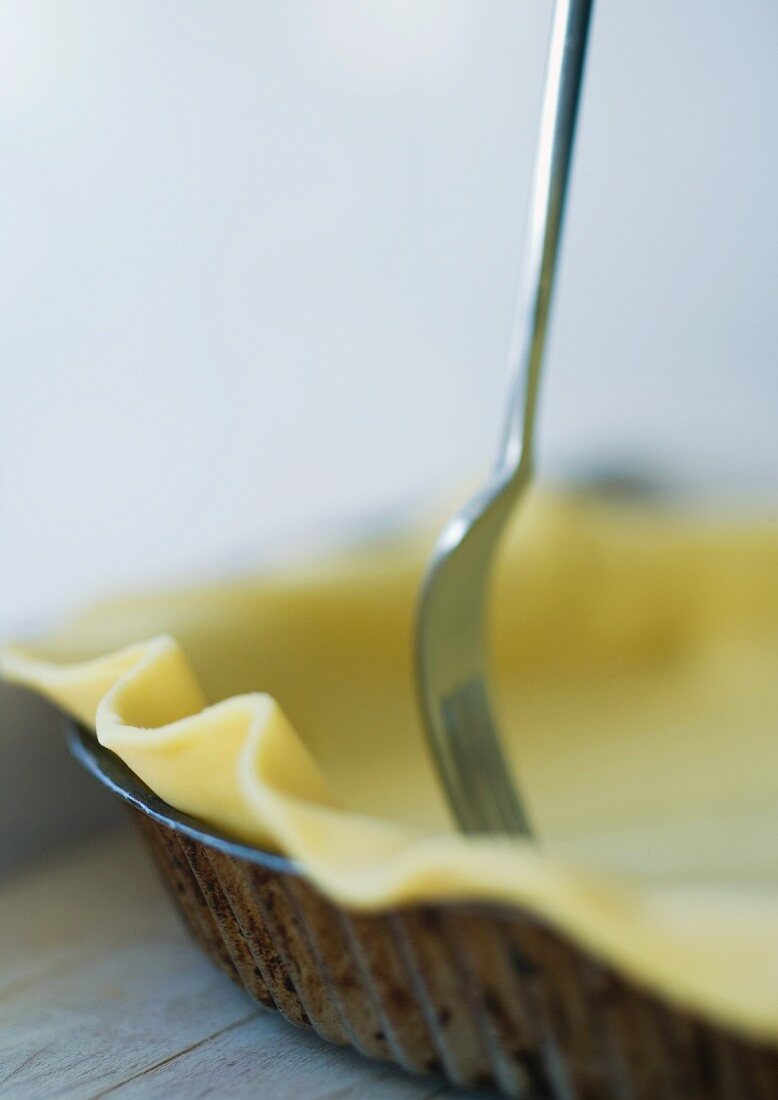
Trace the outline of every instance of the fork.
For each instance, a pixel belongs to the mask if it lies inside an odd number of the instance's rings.
[[[489,580],[500,537],[508,519],[531,480],[537,396],[573,146],[593,0],[556,0],[553,19],[524,257],[509,362],[509,388],[503,437],[491,479],[444,527],[433,553],[421,591],[416,622],[416,677],[423,722],[447,799],[459,829],[466,833],[495,832],[531,837],[531,826],[502,751],[490,701],[487,638]]]

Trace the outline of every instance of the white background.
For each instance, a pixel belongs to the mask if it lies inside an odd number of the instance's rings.
[[[550,4],[534,0],[5,0],[0,11],[0,631],[7,633],[104,589],[217,569],[236,555],[261,555],[270,541],[393,508],[488,462],[499,425],[505,359],[536,125]],[[637,462],[696,485],[776,474],[778,381],[775,368],[778,231],[775,218],[778,3],[766,0],[598,0],[542,412],[542,469],[552,473],[603,462]]]

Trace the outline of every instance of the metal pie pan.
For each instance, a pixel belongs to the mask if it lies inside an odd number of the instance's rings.
[[[324,896],[291,858],[233,841],[168,805],[146,788],[115,755],[98,744],[93,735],[69,722],[66,734],[72,753],[101,782],[129,805],[186,926],[208,957],[255,1001],[333,1043],[350,1046],[369,1058],[390,1061],[415,1074],[435,1074],[458,1086],[486,1088],[529,1100],[773,1100],[778,1094],[778,1049],[751,1041],[669,1004],[587,954],[571,940],[521,908],[469,903],[421,904],[379,912],[352,911]]]

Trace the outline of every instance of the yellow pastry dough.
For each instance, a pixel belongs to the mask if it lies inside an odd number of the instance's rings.
[[[230,835],[294,855],[323,890],[348,905],[376,908],[421,899],[484,898],[526,906],[634,979],[685,1006],[756,1037],[778,1038],[778,532],[768,524],[719,523],[579,497],[535,493],[509,536],[494,597],[494,650],[502,726],[541,843],[463,838],[452,833],[418,724],[412,679],[412,615],[430,539],[418,534],[286,573],[111,602],[80,616],[39,645],[7,648],[1,665],[5,675],[49,697],[86,725],[162,798]]]

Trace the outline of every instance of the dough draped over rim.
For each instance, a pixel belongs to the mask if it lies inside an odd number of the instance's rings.
[[[430,541],[422,531],[284,572],[107,602],[87,611],[39,642],[5,648],[2,674],[48,697],[89,729],[162,799],[226,834],[294,857],[323,891],[346,905],[379,910],[416,901],[475,899],[516,905],[536,914],[636,981],[683,1006],[754,1037],[778,1040],[778,532],[766,525],[684,518],[672,512],[537,491],[508,539],[494,598],[495,676],[506,743],[542,843],[458,836],[452,831],[419,729],[412,680],[411,644],[414,601]]]

